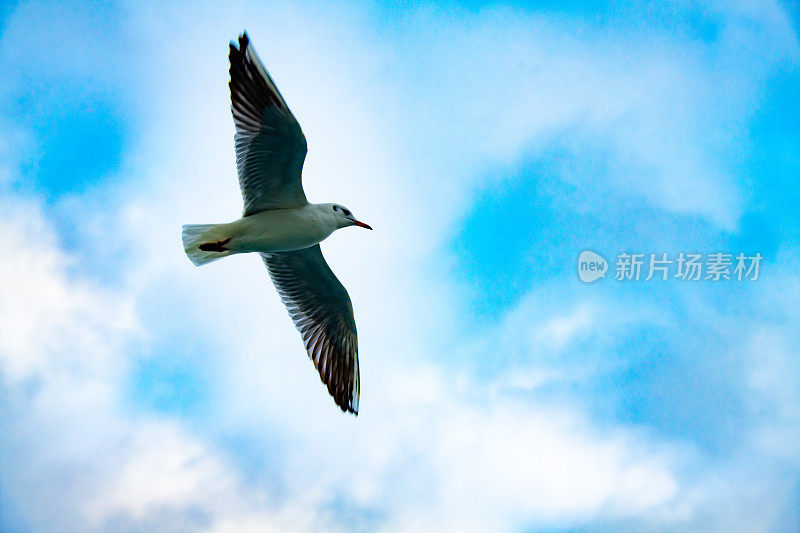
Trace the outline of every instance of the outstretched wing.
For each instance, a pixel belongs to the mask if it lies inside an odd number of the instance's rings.
[[[341,409],[357,415],[359,400],[359,373],[356,325],[349,295],[325,261],[319,245],[295,251],[267,253],[261,254],[274,284],[295,325],[300,332],[308,354],[314,363],[330,394]]]
[[[307,150],[306,139],[299,125],[257,55],[246,32],[239,37],[238,47],[231,41],[230,48],[230,74],[231,108],[236,129],[235,144],[239,180],[244,202],[244,216],[271,209],[302,206],[307,203],[302,187],[301,172]]]

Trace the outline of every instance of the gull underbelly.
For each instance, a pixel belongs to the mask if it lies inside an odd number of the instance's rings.
[[[284,209],[268,211],[245,217],[230,224],[229,233],[231,240],[228,247],[232,253],[259,252],[265,253],[291,251],[307,248],[317,244],[329,236],[336,228],[324,219],[320,219],[304,208]]]

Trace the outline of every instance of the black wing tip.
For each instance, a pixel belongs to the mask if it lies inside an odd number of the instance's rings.
[[[351,413],[357,417],[358,415],[360,391],[358,391],[358,385],[355,386],[355,390],[350,386],[347,385],[343,388],[339,388],[334,385],[335,380],[328,381],[321,375],[322,381],[326,386],[331,397],[339,408],[346,413]]]
[[[330,395],[336,404],[343,412],[352,414],[357,417],[359,410],[358,393],[350,395],[341,393],[329,384],[326,384]],[[355,400],[354,402],[353,396],[355,396]],[[322,383],[325,383],[324,378]]]
[[[239,35],[238,40],[238,48],[236,42],[232,40],[230,42],[230,48],[238,52],[244,52],[250,42],[249,34],[248,36],[247,30],[243,30],[243,32]]]
[[[342,410],[342,412],[354,414],[352,415],[356,417],[358,416],[358,407],[347,404],[341,404],[337,403],[338,407]]]

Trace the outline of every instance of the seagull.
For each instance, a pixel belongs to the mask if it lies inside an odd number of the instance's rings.
[[[229,51],[231,107],[236,132],[234,137],[238,176],[244,204],[243,217],[229,223],[182,226],[182,239],[185,253],[194,264],[199,266],[233,254],[254,252],[261,255],[275,288],[302,338],[306,351],[335,402],[342,411],[358,415],[359,395],[359,369],[356,326],[351,301],[346,290],[325,261],[319,243],[340,228],[356,226],[372,230],[370,226],[358,220],[348,208],[336,203],[309,204],[303,191],[301,173],[308,145],[301,128],[257,54],[245,31],[238,39],[238,47],[231,41]]]

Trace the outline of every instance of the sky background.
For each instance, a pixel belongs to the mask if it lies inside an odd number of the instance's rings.
[[[1,3],[0,8],[0,527],[4,531],[599,531],[799,531],[800,525],[800,183],[800,54],[797,3],[735,1],[467,3],[421,5],[322,3]],[[231,221],[240,215],[227,84],[227,44],[245,28],[309,139],[303,184],[310,201],[343,203],[376,231],[342,230],[322,244],[326,258],[351,295],[359,329],[362,393],[359,417],[341,414],[326,393],[258,257],[241,255],[195,269],[182,252],[181,224]],[[758,281],[578,281],[575,262],[582,249],[593,249],[613,262],[618,253],[759,252],[764,256]]]

